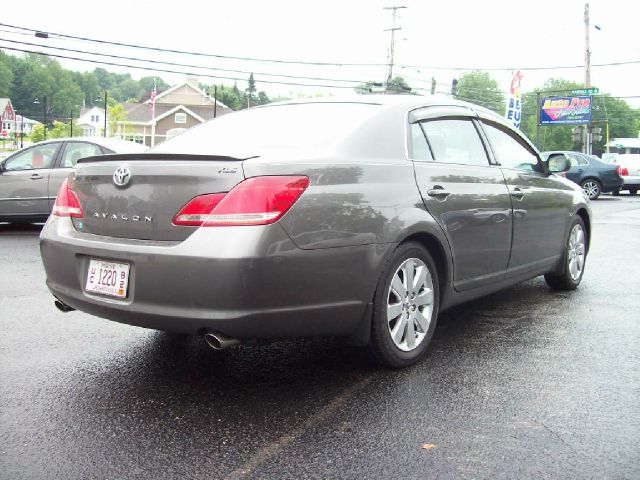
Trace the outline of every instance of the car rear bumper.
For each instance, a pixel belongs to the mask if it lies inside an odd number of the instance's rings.
[[[381,261],[392,244],[309,250],[298,249],[280,226],[200,228],[184,242],[156,242],[110,238],[76,232],[68,218],[52,217],[42,231],[40,248],[49,288],[55,297],[75,309],[114,321],[154,329],[195,334],[208,330],[241,339],[321,335],[349,335],[356,330],[373,295]],[[84,291],[90,258],[130,263],[130,279],[126,298],[121,300]]]
[[[602,179],[602,190],[604,193],[613,191],[618,190],[623,186],[623,182],[622,178],[618,178],[616,179]]]
[[[622,188],[632,186],[636,187],[640,186],[640,176],[623,176],[623,182],[624,184]]]

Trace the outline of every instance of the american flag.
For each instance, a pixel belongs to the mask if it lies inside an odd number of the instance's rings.
[[[152,113],[154,113],[155,107],[155,100],[157,93],[156,80],[154,77],[154,81],[153,88],[150,94],[150,109]]]

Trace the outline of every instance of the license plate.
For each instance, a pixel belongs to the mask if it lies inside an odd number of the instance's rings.
[[[121,298],[126,298],[130,266],[129,264],[112,262],[94,259],[90,259],[85,288],[86,291]]]

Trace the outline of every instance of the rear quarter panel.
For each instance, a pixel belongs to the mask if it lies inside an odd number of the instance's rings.
[[[245,161],[245,176],[290,174],[305,175],[310,178],[310,187],[280,222],[297,246],[303,249],[312,249],[342,247],[358,245],[398,243],[415,229],[415,225],[420,224],[432,234],[441,235],[440,229],[425,208],[416,186],[412,162],[404,160],[351,161],[347,163],[329,160],[322,162],[274,163]]]

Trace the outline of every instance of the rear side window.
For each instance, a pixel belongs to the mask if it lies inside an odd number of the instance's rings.
[[[66,146],[64,152],[61,165],[62,168],[70,168],[75,167],[77,161],[81,158],[99,155],[103,154],[100,146],[93,144],[82,142],[69,142]]]
[[[588,165],[588,162],[579,156],[574,154],[565,154],[569,160],[571,167],[575,167],[583,165]]]
[[[411,154],[411,159],[418,161],[430,161],[434,159],[431,156],[430,150],[420,124],[416,123],[411,124],[411,145],[412,149]]]
[[[427,138],[434,160],[438,162],[472,165],[488,166],[488,158],[477,131],[471,120],[457,119],[428,120],[421,124]]]
[[[502,166],[515,169],[533,172],[538,162],[537,156],[524,141],[516,135],[509,133],[501,128],[488,123],[484,123],[484,127],[488,138],[493,150],[497,162]]]

